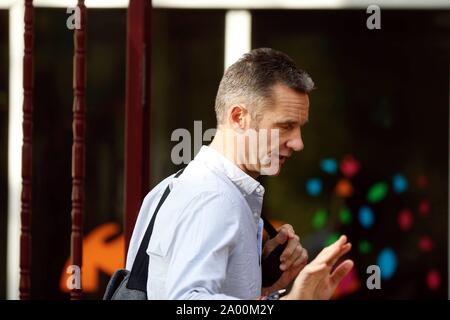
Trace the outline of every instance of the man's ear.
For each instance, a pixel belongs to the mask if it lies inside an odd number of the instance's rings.
[[[245,105],[241,104],[237,104],[239,105],[233,105],[229,108],[228,117],[228,121],[231,128],[239,130],[244,130],[248,128],[250,123],[249,124],[250,119],[248,111]]]

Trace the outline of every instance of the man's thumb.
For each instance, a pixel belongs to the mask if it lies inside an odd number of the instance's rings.
[[[267,255],[268,254],[270,254],[277,246],[285,243],[288,239],[288,230],[284,229],[281,229],[275,237],[267,241],[266,248]]]
[[[273,239],[275,244],[277,245],[284,244],[288,239],[289,234],[287,229],[281,229],[278,233]]]

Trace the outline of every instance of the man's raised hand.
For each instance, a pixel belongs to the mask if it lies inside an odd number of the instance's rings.
[[[295,280],[291,292],[281,299],[305,300],[306,299],[319,299],[321,300],[330,299],[336,288],[341,281],[350,271],[353,267],[353,261],[349,260],[342,261],[333,271],[334,266],[341,257],[350,251],[351,247],[351,243],[347,242],[347,236],[341,236],[335,243],[325,248],[318,254],[316,258],[304,267]]]

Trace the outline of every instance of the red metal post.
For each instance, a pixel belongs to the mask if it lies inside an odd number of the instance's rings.
[[[20,286],[19,284],[20,299],[30,299],[30,280],[31,258],[31,211],[32,189],[31,181],[32,173],[32,132],[33,92],[33,59],[34,23],[33,0],[25,0],[25,6],[24,21],[25,25],[24,36],[23,81],[23,134],[22,157],[22,182],[21,205],[21,225],[20,248]]]
[[[71,242],[71,256],[72,264],[81,268],[82,264],[82,246],[83,224],[83,216],[85,196],[84,191],[85,169],[85,98],[86,76],[86,8],[84,4],[84,0],[78,0],[78,6],[80,14],[80,29],[75,29],[74,36],[73,87],[74,91],[73,116],[72,174],[72,209],[71,213],[72,217]],[[82,289],[81,288],[73,288],[71,292],[71,299],[81,299],[82,295]]]
[[[151,9],[151,1],[145,0],[134,0],[129,2],[127,22],[127,47],[126,102],[125,139],[125,197],[124,201],[125,209],[125,253],[128,246],[141,203],[149,188],[149,171],[150,167],[149,154],[149,101],[146,97],[146,90],[149,85],[146,81],[150,68],[150,61],[146,61],[147,51],[150,45],[145,42],[149,33],[148,29]]]

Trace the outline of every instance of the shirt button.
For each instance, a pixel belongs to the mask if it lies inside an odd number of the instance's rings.
[[[261,192],[261,188],[259,187],[257,187],[256,190],[257,193],[260,193]]]

